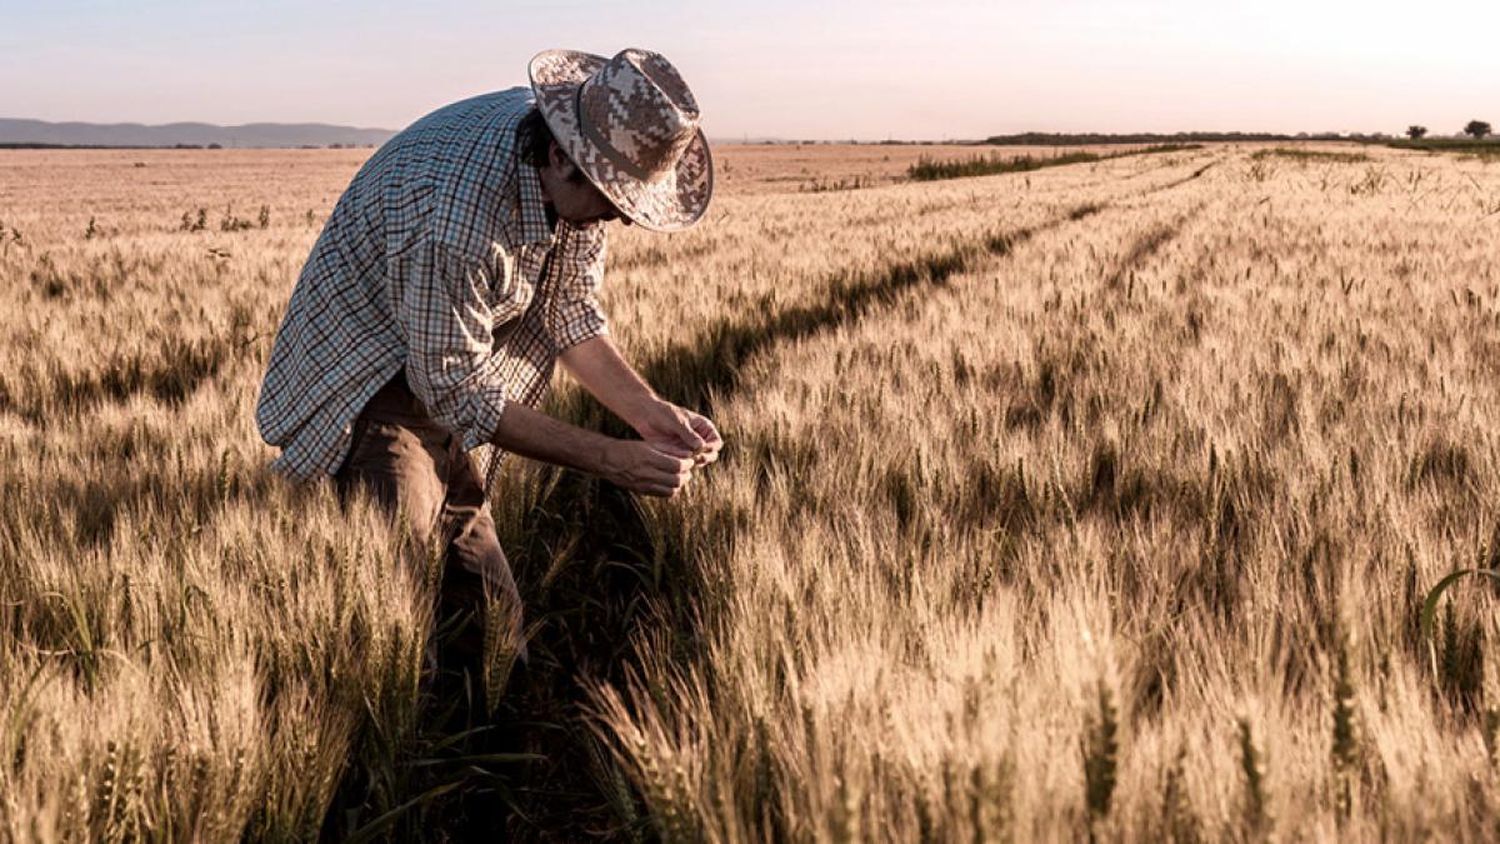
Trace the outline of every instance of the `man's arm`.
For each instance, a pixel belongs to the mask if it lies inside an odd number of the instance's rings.
[[[656,449],[677,456],[693,459],[698,466],[714,462],[722,446],[722,439],[712,422],[705,417],[661,399],[620,354],[608,335],[600,335],[566,348],[558,358],[568,370],[592,395],[633,428]]]
[[[608,335],[601,335],[567,348],[559,355],[559,359],[573,377],[612,412],[633,427],[646,418],[652,406],[662,401],[639,374],[624,360]]]
[[[596,298],[605,272],[606,234],[602,227],[581,229],[564,224],[563,239],[554,258],[559,271],[556,307],[547,310],[548,329],[560,350],[559,357],[566,369],[591,393],[657,449],[676,456],[693,458],[698,466],[716,460],[722,442],[716,429],[708,419],[660,399],[646,382],[623,359],[608,336],[607,322]]]
[[[522,456],[572,468],[598,475],[627,489],[651,495],[670,497],[687,484],[693,465],[693,460],[664,454],[643,441],[619,440],[574,426],[517,403],[508,403],[500,416],[491,441],[495,446]]]
[[[572,426],[506,399],[497,357],[492,354],[491,313],[483,292],[486,286],[483,269],[430,240],[397,257],[397,275],[404,284],[397,319],[407,343],[406,373],[413,391],[438,423],[461,437],[466,450],[486,441],[521,455],[597,474],[626,488],[651,495],[671,496],[684,485],[693,461],[658,453],[645,442],[616,440]]]

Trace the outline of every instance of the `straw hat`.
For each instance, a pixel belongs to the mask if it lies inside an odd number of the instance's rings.
[[[625,49],[610,59],[571,50],[550,50],[539,53],[529,62],[529,74],[537,106],[558,143],[589,179],[631,221],[653,231],[672,231],[690,227],[708,208],[713,186],[712,162],[706,138],[699,127],[699,111],[695,99],[675,68],[661,54],[639,49]]]

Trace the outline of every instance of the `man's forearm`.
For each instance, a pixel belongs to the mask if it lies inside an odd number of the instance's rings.
[[[564,364],[588,391],[638,433],[644,441],[662,453],[678,458],[689,459],[701,466],[713,461],[722,442],[710,420],[660,398],[620,355],[607,336],[599,336],[570,347],[560,357]]]
[[[518,403],[505,404],[491,441],[497,447],[522,456],[595,474],[601,473],[607,465],[609,448],[615,441],[610,437],[572,425]]]
[[[491,441],[495,446],[526,457],[591,473],[633,491],[650,495],[669,497],[676,494],[689,480],[694,461],[661,453],[644,441],[618,440],[571,425],[517,403],[504,406]]]
[[[573,376],[590,393],[615,414],[631,425],[636,426],[650,406],[659,400],[654,391],[623,358],[607,335],[601,335],[568,348],[558,358]]]

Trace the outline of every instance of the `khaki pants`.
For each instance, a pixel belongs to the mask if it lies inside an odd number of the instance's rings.
[[[402,372],[372,397],[355,420],[350,451],[334,477],[340,498],[346,501],[356,488],[364,488],[396,518],[404,520],[419,550],[440,550],[443,568],[437,619],[439,630],[453,630],[436,654],[437,664],[467,670],[476,680],[485,676],[486,626],[490,627],[491,657],[509,652],[524,662],[527,655],[521,637],[522,607],[508,562],[500,545],[478,469],[457,438],[438,425],[409,388]]]

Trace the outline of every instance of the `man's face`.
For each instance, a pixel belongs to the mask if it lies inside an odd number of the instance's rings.
[[[555,141],[551,147],[548,166],[539,171],[545,200],[556,217],[578,226],[587,227],[619,218],[626,226],[631,224],[629,218],[622,215],[609,199],[584,177]]]

